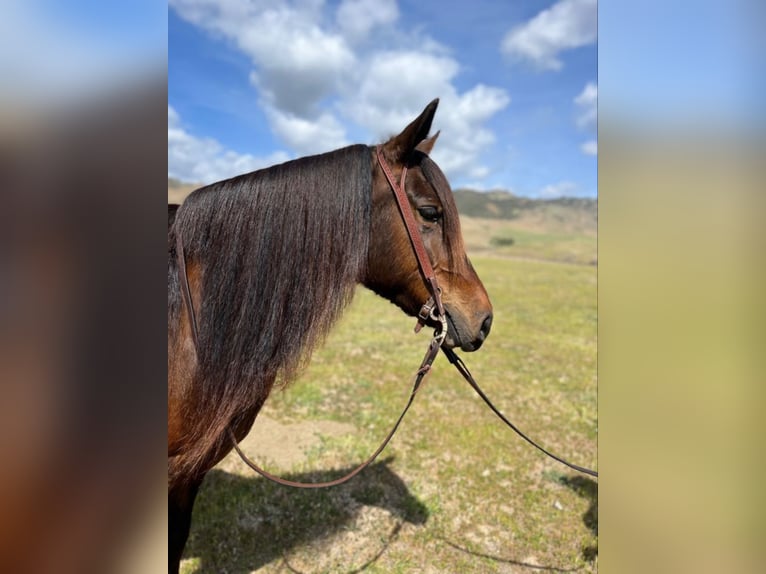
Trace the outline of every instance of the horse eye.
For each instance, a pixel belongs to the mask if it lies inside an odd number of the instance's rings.
[[[433,222],[437,222],[441,219],[441,215],[436,207],[430,206],[417,208],[419,213],[426,221]]]

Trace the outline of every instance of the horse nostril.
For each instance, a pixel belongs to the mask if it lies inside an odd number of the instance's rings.
[[[481,327],[480,332],[482,339],[486,338],[490,331],[493,317],[490,313],[484,320]]]

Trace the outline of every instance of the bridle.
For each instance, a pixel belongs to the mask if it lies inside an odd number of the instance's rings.
[[[421,272],[430,296],[418,314],[418,322],[414,331],[419,332],[429,318],[437,321],[441,324],[437,332],[444,338],[447,333],[447,326],[446,313],[441,298],[441,290],[420,233],[405,191],[405,182],[408,168],[406,164],[403,165],[398,186],[394,177],[383,155],[382,148],[378,145],[376,152],[378,162],[387,180],[393,191],[399,210],[401,214]]]
[[[309,483],[293,481],[279,477],[266,471],[248,457],[241,449],[231,426],[226,428],[234,449],[246,465],[265,478],[281,485],[305,489],[330,487],[345,483],[370,465],[387,446],[402,422],[441,348],[451,363],[497,416],[518,435],[545,454],[574,470],[596,477],[598,472],[571,463],[543,448],[523,433],[495,407],[478,385],[463,362],[452,349],[442,347],[448,329],[446,313],[441,297],[441,290],[425,247],[405,191],[407,165],[403,165],[398,185],[390,168],[383,155],[381,146],[376,146],[377,160],[394,194],[426,286],[430,295],[418,314],[417,333],[430,320],[438,324],[417,372],[409,398],[402,412],[385,438],[368,459],[340,478],[330,481]],[[186,307],[195,349],[199,349],[198,329],[188,282],[183,244],[180,235],[176,234],[176,253],[178,260],[182,295]]]

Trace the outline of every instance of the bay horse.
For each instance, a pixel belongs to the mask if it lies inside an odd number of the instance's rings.
[[[429,156],[438,135],[428,136],[438,103],[435,99],[400,133],[378,147],[355,145],[320,155],[301,158],[196,189],[180,206],[168,206],[168,451],[169,571],[177,572],[190,527],[194,499],[205,474],[233,448],[227,429],[231,428],[238,441],[246,436],[274,385],[289,383],[352,299],[356,284],[361,284],[395,304],[408,315],[415,316],[429,296],[404,223],[378,157],[379,150],[396,178],[407,168],[405,191],[441,290],[448,328],[443,347],[475,351],[489,334],[493,310],[487,293],[465,253],[455,204],[447,178]],[[184,266],[195,322],[184,309],[177,248],[179,237],[183,242]]]

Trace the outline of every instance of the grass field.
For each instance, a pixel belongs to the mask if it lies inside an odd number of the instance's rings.
[[[325,491],[294,491],[266,483],[230,456],[211,474],[198,499],[184,572],[248,572],[252,571],[351,572],[365,566],[365,572],[513,572],[539,568],[597,570],[597,484],[545,459],[499,423],[441,357],[383,462],[345,486]],[[510,259],[481,255],[473,261],[492,298],[496,317],[491,336],[480,352],[463,356],[486,391],[515,422],[554,451],[581,464],[595,466],[597,435],[596,396],[596,278],[593,266]],[[305,421],[336,421],[352,425],[349,433],[325,436],[290,464],[280,465],[266,455],[261,460],[286,475],[311,480],[337,476],[373,451],[406,400],[412,373],[424,351],[426,335],[412,335],[412,321],[381,299],[361,288],[352,306],[298,381],[272,396],[262,414],[289,427]]]
[[[501,424],[441,356],[414,405],[382,459],[351,482],[330,490],[300,491],[274,485],[258,477],[231,455],[209,474],[197,500],[193,525],[182,568],[183,573],[368,572],[372,573],[598,571],[597,482],[550,461]],[[515,423],[554,452],[584,466],[597,467],[596,354],[596,233],[558,233],[549,229],[530,229],[505,220],[465,220],[463,225],[469,252],[494,304],[495,318],[491,334],[481,351],[460,354],[486,392]],[[351,306],[297,381],[273,393],[243,448],[269,468],[293,479],[313,481],[337,477],[368,456],[386,433],[407,400],[413,373],[426,347],[428,335],[411,333],[414,322],[386,301],[361,288]],[[492,241],[492,237],[512,237],[514,242]]]

